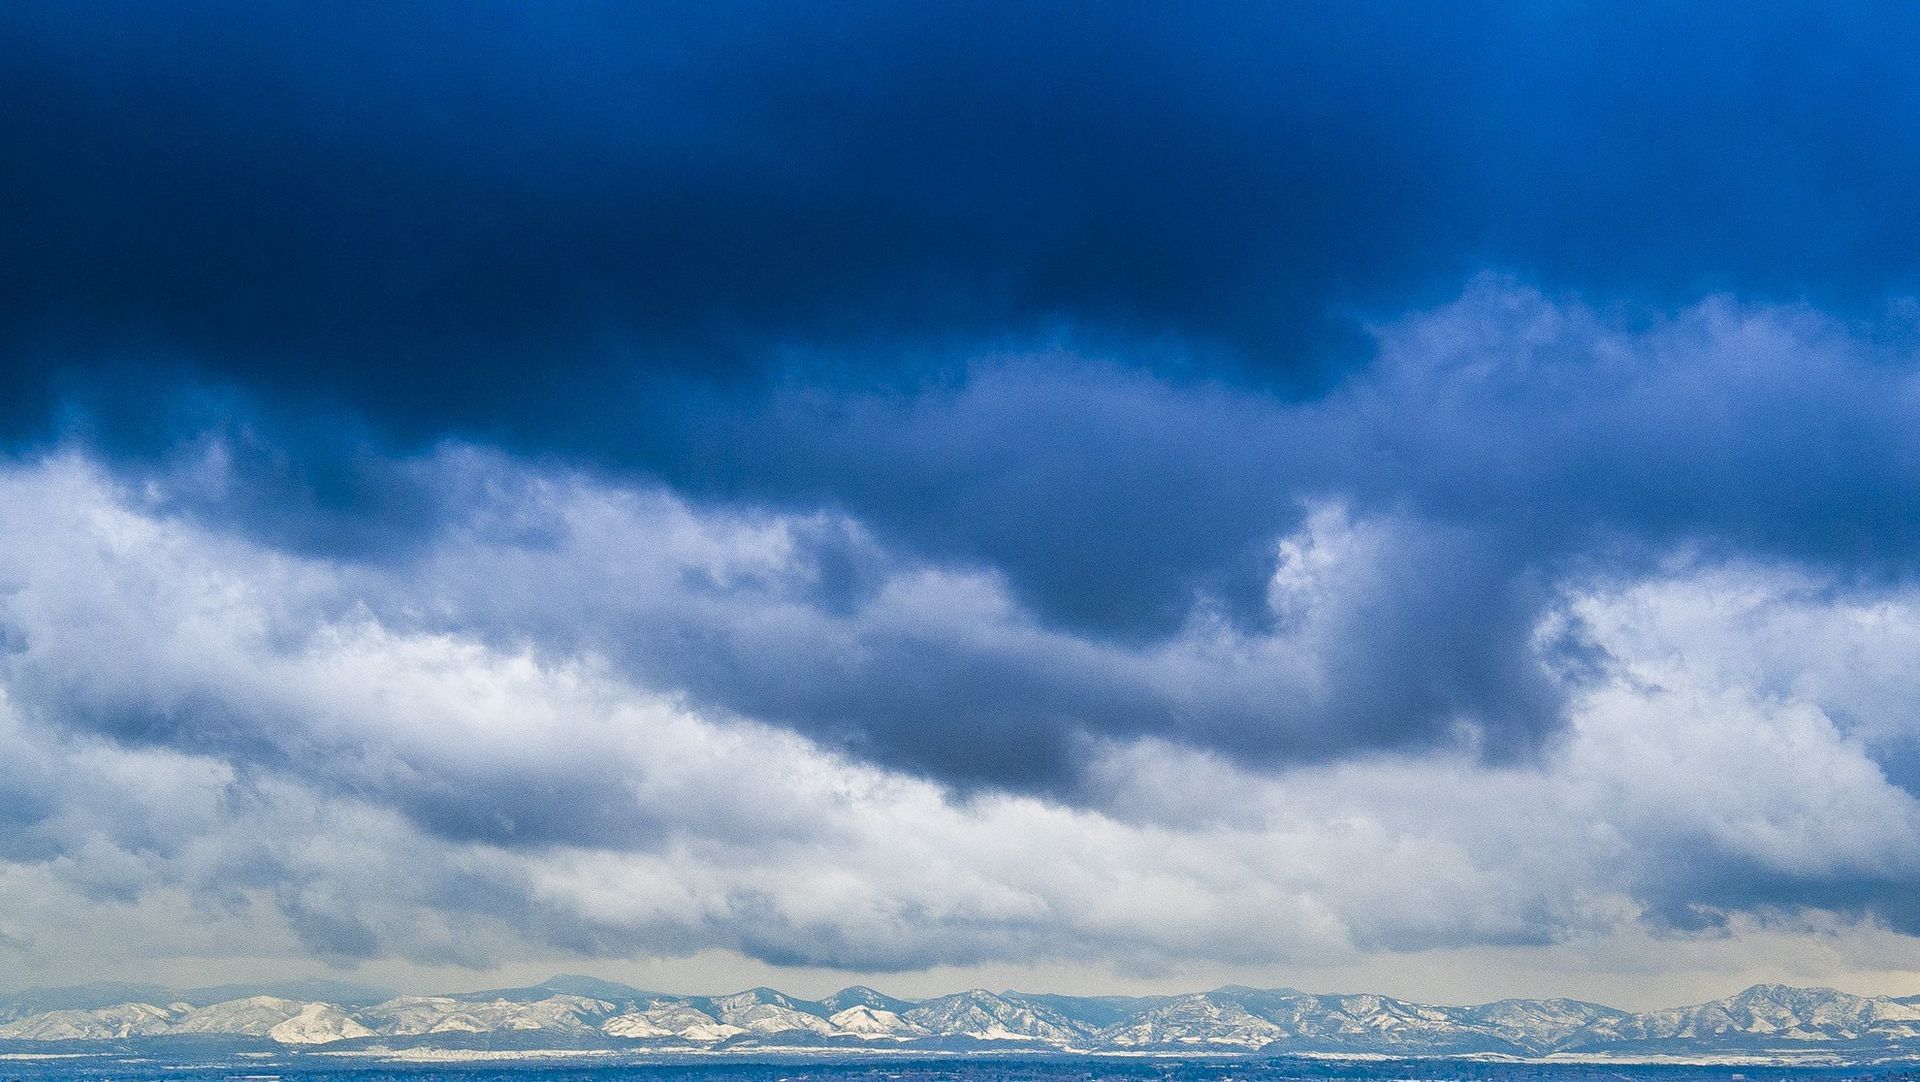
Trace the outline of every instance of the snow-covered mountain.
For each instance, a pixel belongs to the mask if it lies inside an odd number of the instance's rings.
[[[1488,1036],[1456,1018],[1456,1009],[1416,1004],[1374,994],[1342,995],[1273,994],[1228,991],[1215,994],[1243,1004],[1277,1023],[1288,1035],[1286,1041],[1303,1049],[1430,1053],[1487,1050]]]
[[[825,1010],[818,1004],[800,1002],[768,988],[756,988],[743,992],[709,999],[704,1001],[709,1013],[722,1023],[752,1034],[766,1035],[803,1032],[825,1035],[834,1032],[834,1027],[824,1018]]]
[[[860,1006],[902,1015],[916,1005],[913,1001],[891,997],[865,986],[849,986],[819,1001],[822,1007],[833,1013],[837,1013],[852,1007]]]
[[[1178,997],[1103,1030],[1104,1041],[1123,1048],[1210,1047],[1257,1049],[1287,1038],[1290,1034],[1280,1024],[1254,1013],[1232,999],[1201,993]]]
[[[267,1035],[278,1043],[297,1045],[322,1044],[373,1036],[373,1030],[338,1006],[325,1003],[308,1003],[298,1013],[271,1028]]]
[[[499,996],[402,996],[354,1013],[353,1018],[382,1036],[417,1036],[427,1034],[513,1032],[532,1031],[581,1035],[600,1033],[603,1022],[618,1011],[615,1003],[564,993],[531,1000]]]
[[[296,1001],[262,995],[233,1000],[183,1012],[183,1016],[169,1027],[168,1034],[267,1036],[277,1027],[302,1014],[308,1005]]]
[[[1027,1001],[1013,994],[997,995],[979,988],[924,1002],[903,1014],[904,1020],[937,1035],[987,1041],[1034,1042],[1071,1047],[1083,1042],[1091,1034],[1091,1028],[1050,1007]]]
[[[1466,1008],[1450,1008],[1463,1025],[1528,1051],[1546,1051],[1564,1046],[1575,1034],[1628,1017],[1628,1012],[1597,1004],[1564,998],[1538,1000],[1508,999]]]
[[[160,1035],[168,1032],[190,1009],[181,1003],[167,1008],[144,1003],[129,1003],[94,1009],[59,1009],[31,1015],[0,1026],[0,1039],[44,1041],[97,1040]]]
[[[855,1005],[830,1015],[827,1020],[836,1032],[870,1039],[887,1038],[907,1038],[929,1036],[931,1031],[916,1023],[906,1021],[899,1013],[885,1009],[862,1005]]]
[[[402,996],[364,1005],[254,995],[197,1005],[182,999],[40,1010],[0,1023],[0,1043],[139,1042],[218,1039],[285,1046],[609,1047],[675,1051],[763,1049],[773,1047],[935,1047],[958,1051],[1014,1047],[1088,1051],[1382,1054],[1423,1056],[1491,1053],[1534,1057],[1566,1052],[1590,1055],[1785,1054],[1816,1051],[1869,1057],[1920,1053],[1920,997],[1861,997],[1826,989],[1761,985],[1711,1003],[1638,1013],[1568,999],[1506,1000],[1475,1006],[1433,1006],[1371,994],[1327,995],[1233,987],[1172,997],[1079,997],[973,990],[916,1002],[857,986],[814,1001],[760,987],[724,996],[669,996],[578,976],[531,987],[442,996]],[[39,1002],[72,1002],[55,993],[36,993]]]
[[[0,1023],[58,1010],[88,1010],[132,1004],[161,1004],[182,1003],[196,1008],[262,995],[305,1002],[326,1002],[351,1007],[364,1007],[392,998],[393,992],[347,982],[316,979],[296,979],[246,985],[231,985],[170,990],[156,985],[106,982],[47,989],[33,989],[12,993],[0,993]],[[556,987],[541,994],[579,989]],[[591,979],[559,977],[557,981]]]
[[[688,1003],[675,1001],[636,1008],[609,1019],[602,1026],[602,1031],[613,1037],[641,1041],[671,1038],[694,1045],[712,1045],[746,1033],[745,1029],[725,1023]]]
[[[1700,1005],[1647,1012],[1598,1022],[1572,1035],[1569,1044],[1584,1047],[1655,1043],[1704,1048],[1786,1048],[1856,1044],[1899,1044],[1912,1041],[1920,1051],[1920,1006],[1894,999],[1861,997],[1823,988],[1800,988],[1771,984],[1754,986],[1737,995]]]

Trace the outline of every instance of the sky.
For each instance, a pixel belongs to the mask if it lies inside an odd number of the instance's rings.
[[[1760,980],[1920,993],[1920,76],[1920,10],[1905,4],[934,4],[28,2],[0,10],[0,990],[97,979],[203,984],[321,974],[409,990],[482,988],[577,970],[667,991],[792,990],[1163,992],[1241,983],[1457,1002],[1567,994],[1633,1007],[1700,1001]]]

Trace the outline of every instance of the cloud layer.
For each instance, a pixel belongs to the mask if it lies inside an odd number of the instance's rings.
[[[1226,16],[1115,2],[1037,11],[885,5],[335,9],[211,0],[164,13],[140,3],[5,8],[0,196],[0,716],[0,948],[39,971],[121,942],[146,962],[235,955],[488,966],[549,951],[607,957],[735,955],[874,971],[1047,959],[1142,974],[1188,966],[1337,965],[1341,959],[1762,935],[1912,945],[1920,504],[1920,367],[1910,7],[1430,12],[1309,4]]]
[[[1640,332],[1491,283],[1454,305],[1388,329],[1371,375],[1309,404],[1077,369],[1158,418],[1232,418],[1281,451],[1338,428],[1402,432],[1408,453],[1363,484],[1333,469],[1297,485],[1264,546],[1257,619],[1201,590],[1163,633],[1117,637],[1054,620],[1005,568],[927,551],[848,512],[708,501],[456,444],[383,467],[452,509],[401,555],[359,559],[286,549],[216,513],[236,479],[233,440],[217,434],[186,444],[162,466],[122,469],[75,451],[12,462],[0,477],[0,678],[8,736],[5,948],[25,956],[61,949],[65,913],[110,908],[154,937],[168,907],[190,907],[246,930],[236,946],[173,943],[167,950],[303,950],[325,959],[490,964],[534,947],[616,958],[727,949],[771,963],[883,972],[988,962],[1068,960],[1145,973],[1179,964],[1325,964],[1362,954],[1839,927],[1920,932],[1913,665],[1920,615],[1901,534],[1863,510],[1849,551],[1809,529],[1792,538],[1713,490],[1769,445],[1727,418],[1812,399],[1839,412],[1795,446],[1891,428],[1913,405],[1911,376],[1872,346],[1810,313],[1710,304]],[[958,392],[890,409],[891,423],[939,425],[1041,368],[1018,358],[985,369]],[[1657,401],[1675,416],[1661,459],[1683,475],[1656,485],[1648,435],[1604,417],[1648,417]],[[1550,485],[1522,505],[1527,475],[1553,460],[1565,476],[1605,464],[1616,488]],[[1801,488],[1783,462],[1765,493],[1810,520],[1840,496]],[[1593,421],[1556,435],[1547,399]],[[1857,464],[1866,488],[1904,459],[1885,455]],[[1505,463],[1506,432],[1525,429],[1531,462]],[[1432,432],[1471,416],[1482,442]],[[1433,479],[1385,498],[1393,474]],[[1449,466],[1418,446],[1466,447]]]
[[[37,425],[45,402],[72,393],[129,411],[113,437],[140,443],[147,386],[166,368],[364,409],[383,429],[429,440],[450,428],[615,461],[655,462],[674,451],[635,437],[631,410],[665,376],[753,382],[793,348],[831,354],[834,368],[911,383],[940,355],[1070,327],[1146,366],[1319,388],[1366,354],[1350,315],[1432,303],[1484,266],[1518,269],[1560,287],[1676,304],[1712,288],[1860,311],[1915,283],[1912,111],[1920,88],[1906,54],[1916,15],[1897,3],[1779,10],[1716,2],[1673,11],[1365,11],[1325,2],[1266,12],[1205,13],[1131,4],[914,9],[859,3],[820,13],[754,2],[645,13],[598,5],[533,10],[507,3],[406,13],[207,0],[165,15],[141,3],[13,7],[0,27],[17,46],[0,85],[11,102],[0,138],[15,213],[0,221],[9,260],[0,320],[16,421]]]

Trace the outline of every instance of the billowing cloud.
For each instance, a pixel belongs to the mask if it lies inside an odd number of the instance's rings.
[[[1449,591],[1418,599],[1460,528],[1417,515],[1312,500],[1267,550],[1269,629],[1254,634],[1200,605],[1170,637],[1126,644],[1046,626],[991,569],[926,563],[840,513],[789,514],[716,506],[451,446],[412,468],[432,484],[483,497],[401,563],[292,554],[182,512],[161,478],[126,479],[75,453],[9,465],[0,481],[7,743],[9,950],[58,950],[76,914],[100,914],[171,949],[485,965],[534,947],[613,957],[728,949],[774,963],[884,971],[1021,959],[1153,970],[1176,964],[1325,964],[1373,952],[1579,943],[1618,935],[1703,936],[1735,929],[1914,928],[1920,805],[1901,783],[1913,727],[1907,646],[1920,636],[1920,598],[1907,586],[1681,545],[1645,564],[1571,568],[1539,585],[1517,658],[1555,686],[1563,710],[1517,755],[1489,754],[1499,735],[1468,715],[1409,744],[1407,728],[1371,732],[1343,713],[1382,626],[1373,598],[1402,593],[1435,615],[1460,606]],[[819,709],[816,688],[847,680],[879,698],[904,666],[910,694],[945,688],[945,714]],[[948,762],[1024,762],[1034,740],[1061,740],[1068,783],[1036,789]],[[1075,710],[965,714],[991,696],[956,676],[996,660],[1032,703],[1076,703]],[[231,945],[161,928],[184,905],[229,930]],[[218,459],[169,477],[204,486]]]
[[[337,11],[215,1],[160,15],[138,3],[0,10],[10,61],[0,72],[0,247],[0,736],[0,953],[48,960],[124,942],[151,958],[286,957],[482,966],[545,950],[605,957],[729,951],[774,964],[885,970],[1047,959],[1150,973],[1186,965],[1330,965],[1375,953],[1582,948],[1606,940],[1846,933],[1907,943],[1915,911],[1920,443],[1914,252],[1912,11],[1378,12],[1337,4],[1218,15],[1126,4],[1016,12],[874,6]]]
[[[410,516],[376,552],[316,553],[259,513],[260,471],[276,452],[258,432],[228,432],[186,442],[167,465],[138,467],[159,507],[301,561],[341,559],[369,582],[362,601],[403,625],[591,651],[638,682],[689,696],[696,705],[788,727],[866,759],[955,783],[1067,794],[1078,783],[1085,741],[1157,735],[1256,764],[1469,742],[1494,759],[1525,757],[1564,725],[1566,697],[1582,676],[1581,644],[1537,633],[1559,583],[1571,576],[1649,574],[1663,553],[1686,548],[1786,562],[1843,578],[1897,583],[1914,570],[1912,445],[1920,404],[1898,316],[1869,338],[1810,311],[1707,303],[1643,329],[1491,279],[1452,305],[1381,327],[1377,364],[1322,398],[1300,402],[1140,375],[1060,354],[984,359],[960,386],[904,397],[790,391],[700,417],[713,445],[743,462],[779,459],[812,499],[766,486],[719,494],[556,468],[527,468],[496,452],[451,450],[395,460],[363,450],[371,483]]]

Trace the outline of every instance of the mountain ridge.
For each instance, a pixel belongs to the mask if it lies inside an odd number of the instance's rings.
[[[745,1052],[775,1048],[993,1050],[1028,1049],[1067,1052],[1211,1052],[1267,1054],[1550,1057],[1555,1056],[1710,1055],[1891,1057],[1920,1052],[1920,996],[1858,996],[1832,989],[1760,984],[1706,1003],[1636,1012],[1570,998],[1508,999],[1469,1005],[1425,1004],[1372,993],[1319,993],[1234,986],[1168,996],[1081,996],[972,989],[915,1001],[855,985],[813,1000],[762,987],[714,996],[660,994],[597,978],[562,974],[538,985],[354,1003],[257,994],[202,1004],[148,985],[103,985],[34,990],[0,998],[0,1046],[139,1045],[215,1040],[307,1049],[605,1048],[663,1052]],[[98,998],[117,989],[160,992],[145,999],[89,1007],[59,1006]]]

